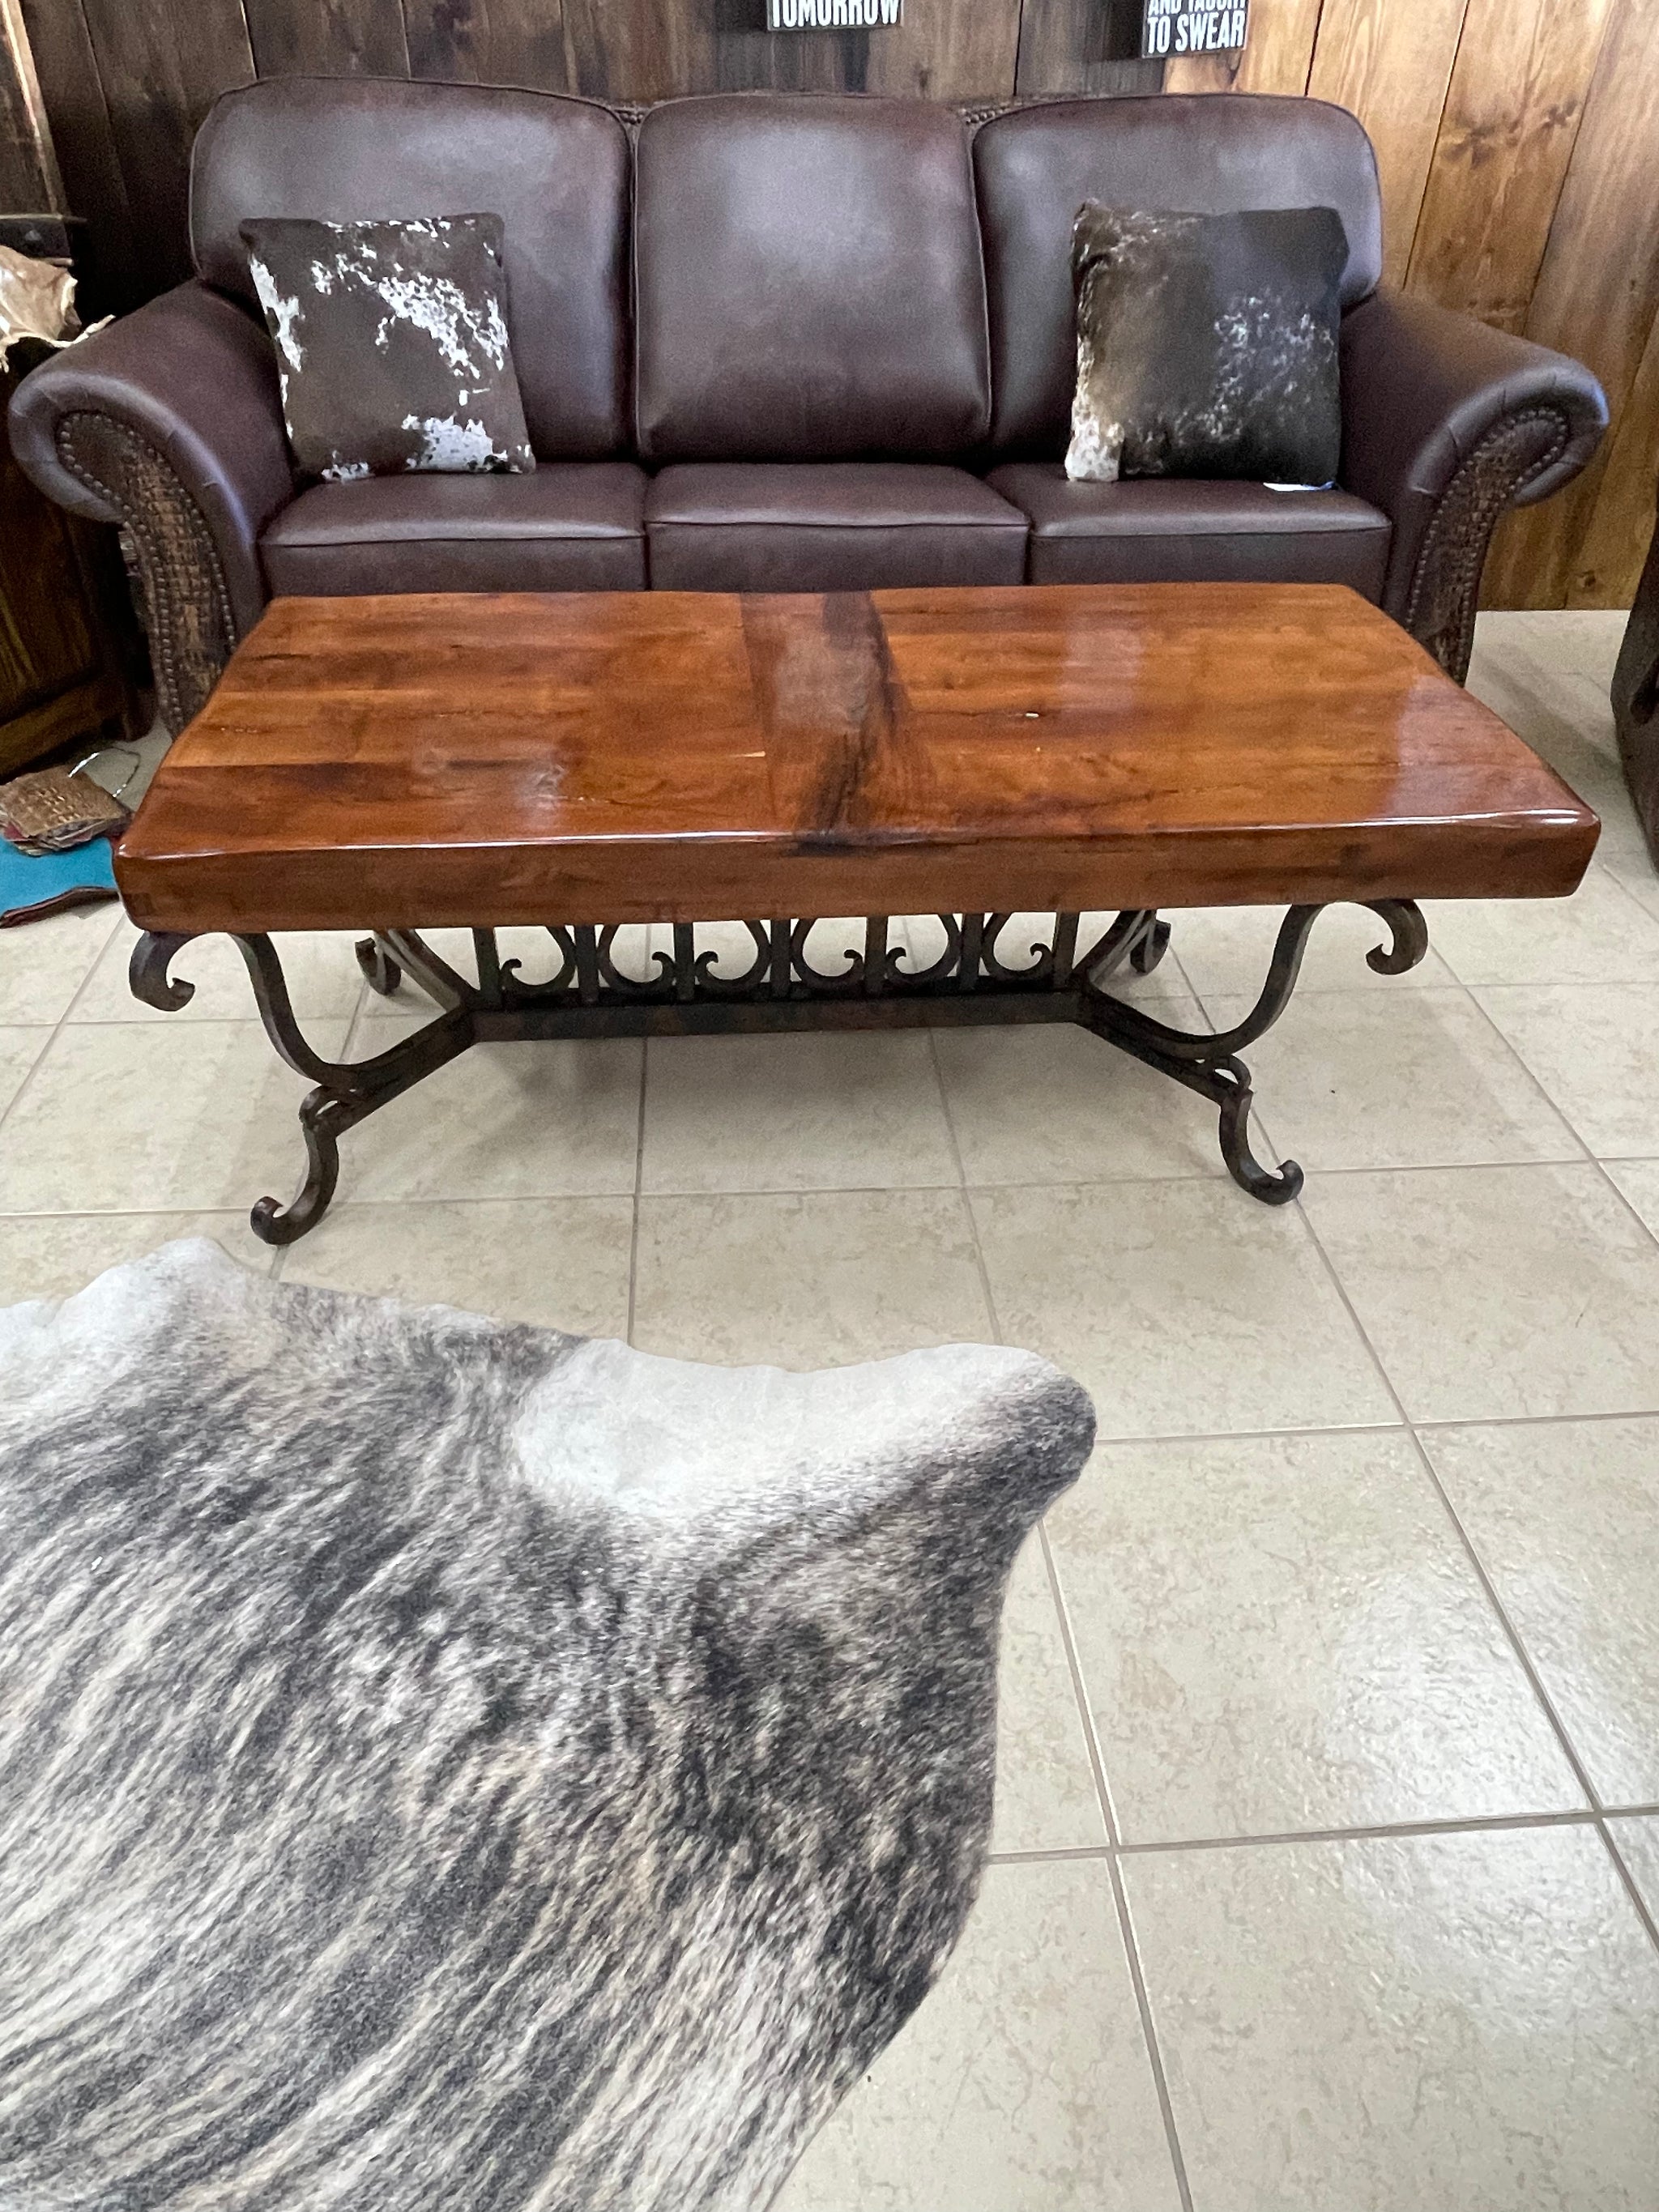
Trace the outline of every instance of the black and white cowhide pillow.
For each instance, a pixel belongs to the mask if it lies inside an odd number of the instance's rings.
[[[1089,1451],[1093,1416],[1079,1389],[1029,1355],[961,1346],[818,1375],[700,1368],[545,1331],[257,1280],[199,1242],[112,1272],[73,1299],[0,1314],[0,2206],[19,2212],[760,2212],[808,2139],[930,1988],[973,1900],[991,1813],[996,1651],[1004,1583],[1022,1537]]]
[[[1340,458],[1340,285],[1348,252],[1340,216],[1330,207],[1247,210],[1221,215],[1125,210],[1089,201],[1079,212],[1073,238],[1073,271],[1077,299],[1078,373],[1066,475],[1078,481],[1159,476],[1237,478],[1298,486],[1323,486],[1336,477]]]
[[[498,215],[479,214],[425,220],[337,222],[295,218],[262,218],[240,226],[252,276],[276,351],[288,434],[300,472],[333,482],[401,471],[528,472],[535,467],[511,352],[506,313],[502,222]]]

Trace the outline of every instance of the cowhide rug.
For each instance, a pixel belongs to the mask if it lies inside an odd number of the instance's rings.
[[[537,1329],[259,1281],[196,1242],[114,1271],[70,1301],[0,1311],[0,2208],[24,2212],[738,2212],[767,2205],[817,2127],[924,1996],[959,1933],[975,1893],[991,1814],[996,1648],[1005,1581],[1021,1538],[1086,1456],[1093,1418],[1079,1389],[1030,1356],[960,1346],[820,1375],[705,1369]]]

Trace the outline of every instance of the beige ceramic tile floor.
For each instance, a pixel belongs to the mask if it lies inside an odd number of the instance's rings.
[[[319,1231],[279,1259],[247,1234],[247,1202],[293,1188],[298,1084],[270,1056],[228,946],[201,948],[196,1004],[164,1022],[125,995],[125,926],[107,911],[0,935],[0,1297],[62,1291],[168,1236],[204,1231],[285,1278],[468,1305],[708,1360],[834,1364],[951,1338],[1003,1337],[1051,1352],[1097,1394],[1102,1446],[1018,1564],[1007,1613],[995,1860],[969,1934],[935,1993],[808,2154],[781,2203],[792,2212],[1651,2212],[1659,2207],[1659,890],[1619,781],[1606,696],[1620,617],[1487,617],[1472,679],[1607,815],[1601,859],[1571,903],[1431,909],[1432,957],[1407,979],[1369,973],[1370,918],[1342,911],[1322,922],[1291,1012],[1255,1053],[1267,1140],[1308,1167],[1303,1202],[1279,1213],[1253,1206],[1220,1172],[1210,1109],[1077,1032],[501,1047],[459,1063],[348,1140],[341,1202]],[[1172,958],[1139,990],[1176,1019],[1227,1021],[1261,979],[1272,917],[1177,915]],[[295,994],[322,1042],[376,1049],[398,1008],[365,1001],[344,941],[298,947]]]

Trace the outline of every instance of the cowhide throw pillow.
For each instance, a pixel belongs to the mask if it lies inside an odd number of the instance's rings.
[[[1337,476],[1341,436],[1339,376],[1340,283],[1348,250],[1340,216],[1331,208],[1255,210],[1216,216],[1120,210],[1090,202],[1080,210],[1073,232],[1073,267],[1078,307],[1078,376],[1066,474],[1076,481],[1110,482],[1122,477],[1182,476],[1322,486]]]
[[[335,222],[269,217],[241,225],[252,275],[276,349],[288,434],[301,472],[333,481],[408,471],[527,472],[535,467],[510,349],[506,316],[501,218],[478,214],[425,220]]]
[[[1088,1455],[1094,1419],[1080,1389],[1029,1354],[962,1345],[814,1375],[701,1367],[556,1332],[255,1279],[200,1242],[172,1245],[65,1301],[0,1311],[0,2205],[31,2212],[763,2212],[807,2141],[921,2001],[958,1936],[979,1881],[992,1809],[998,1639],[1005,1585],[1020,1541]]]

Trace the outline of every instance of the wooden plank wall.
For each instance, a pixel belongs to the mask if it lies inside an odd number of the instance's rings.
[[[40,86],[15,0],[0,0],[0,209],[21,213],[60,211],[59,182]]]
[[[1139,0],[907,0],[902,29],[768,37],[762,0],[0,0],[27,27],[69,203],[92,223],[90,286],[97,305],[129,306],[187,273],[185,208],[188,146],[206,107],[222,88],[284,72],[374,73],[521,83],[633,103],[714,88],[848,89],[986,101],[1076,90],[1205,92],[1237,88],[1330,99],[1356,110],[1375,138],[1384,191],[1389,280],[1579,356],[1601,375],[1616,410],[1614,432],[1599,464],[1565,496],[1505,523],[1488,581],[1496,605],[1627,605],[1652,526],[1659,452],[1659,173],[1650,120],[1659,107],[1659,0],[1255,0],[1247,54],[1146,64],[1132,58]],[[0,67],[0,203],[33,190]]]

